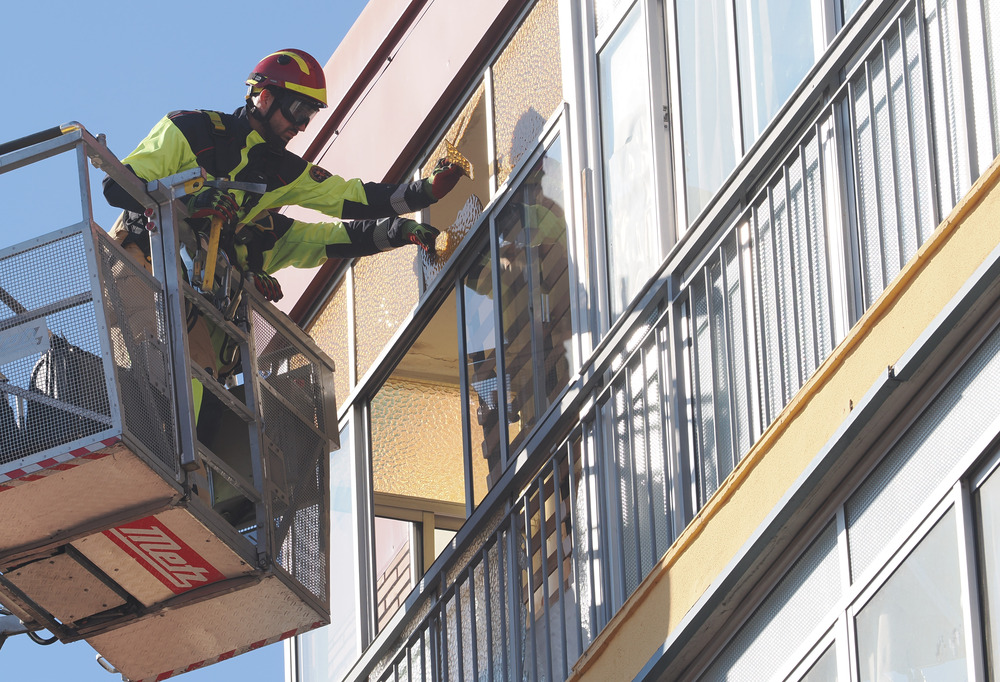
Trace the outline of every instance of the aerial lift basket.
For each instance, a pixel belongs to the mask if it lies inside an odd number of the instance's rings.
[[[50,631],[64,642],[85,639],[128,680],[165,679],[319,626],[329,620],[328,454],[338,445],[332,362],[287,318],[251,291],[229,303],[230,317],[183,280],[178,264],[180,196],[197,173],[144,186],[81,126],[72,125],[27,146],[0,145],[0,174],[58,153],[76,153],[83,188],[89,188],[88,159],[147,204],[157,232],[153,240],[154,277],[90,219],[90,196],[83,196],[85,221],[0,251],[0,602],[29,626]],[[226,386],[190,363],[187,327],[198,316],[237,351],[238,369]],[[201,383],[204,395],[195,425],[193,387]]]

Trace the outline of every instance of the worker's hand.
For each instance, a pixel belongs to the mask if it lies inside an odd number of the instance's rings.
[[[229,223],[238,217],[239,206],[234,197],[229,192],[212,187],[208,187],[203,191],[189,198],[187,204],[192,219],[219,218],[225,223]]]
[[[417,245],[426,252],[430,254],[435,254],[435,245],[439,230],[429,225],[421,223],[408,219],[402,219],[400,226],[401,232],[405,239],[410,242]]]
[[[265,272],[258,271],[254,271],[249,273],[252,277],[257,290],[263,295],[266,300],[274,302],[278,301],[284,296],[278,280]]]
[[[439,200],[449,193],[455,186],[464,173],[463,169],[458,164],[450,163],[442,157],[437,163],[430,177],[426,179],[427,186],[431,195],[435,200]]]

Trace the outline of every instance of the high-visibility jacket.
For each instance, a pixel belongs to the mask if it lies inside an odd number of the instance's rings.
[[[158,122],[136,149],[123,160],[140,178],[149,181],[201,166],[213,178],[227,178],[234,181],[266,184],[267,190],[262,196],[247,196],[241,191],[232,191],[240,206],[240,223],[247,223],[268,209],[297,205],[316,210],[334,218],[376,218],[404,214],[425,208],[434,202],[427,179],[404,184],[363,182],[358,179],[347,180],[303,159],[286,149],[272,147],[251,127],[246,110],[242,108],[231,115],[208,111],[180,111],[171,113]],[[110,179],[105,185],[105,195],[113,205],[139,211],[138,204]]]

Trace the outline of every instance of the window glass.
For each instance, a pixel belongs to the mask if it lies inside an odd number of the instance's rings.
[[[465,359],[469,386],[468,394],[469,398],[470,448],[474,470],[477,464],[486,463],[486,476],[475,476],[473,485],[476,504],[481,500],[503,472],[501,444],[502,437],[501,418],[503,412],[500,408],[502,394],[497,378],[497,365],[493,299],[492,260],[488,245],[474,261],[461,282],[464,308],[464,332],[467,355]]]
[[[357,377],[363,376],[377,359],[385,346],[416,305],[420,296],[418,275],[420,249],[400,248],[355,260],[353,266],[354,285],[355,325],[354,329],[357,360]]]
[[[330,454],[330,547],[340,553],[341,559],[330,562],[330,608],[331,624],[303,635],[299,639],[299,663],[302,682],[316,682],[320,680],[339,680],[350,670],[359,653],[357,611],[355,604],[357,590],[355,572],[354,531],[356,523],[354,512],[352,482],[354,478],[351,453],[351,430],[349,426],[341,431],[341,449]]]
[[[1000,474],[994,472],[990,477],[978,490],[976,496],[976,505],[979,529],[980,550],[979,554],[982,596],[982,602],[987,643],[987,661],[991,673],[990,678],[995,680],[1000,669],[1000,596],[1000,527]]]
[[[746,139],[745,147],[749,148],[782,106],[815,62],[814,18],[820,16],[822,0],[737,0],[736,5],[741,89],[744,128]]]
[[[698,215],[734,168],[740,149],[740,140],[733,94],[735,74],[731,73],[729,52],[733,35],[726,0],[677,0],[678,46],[681,75],[681,101],[687,207],[689,223]]]
[[[801,682],[837,682],[838,678],[837,671],[836,646],[832,644],[801,679]]]
[[[865,606],[856,617],[857,645],[861,682],[880,682],[884,680],[966,680],[966,658],[955,513],[952,509],[944,516]]]
[[[438,310],[370,403],[373,492],[465,504],[465,482],[462,440],[462,406],[458,381],[458,361],[456,305],[453,294]]]
[[[485,87],[480,85],[450,124],[420,171],[420,177],[427,177],[431,175],[439,159],[446,158],[456,151],[471,163],[471,177],[463,177],[453,191],[422,212],[421,220],[447,233],[447,237],[438,237],[436,253],[432,256],[421,253],[423,281],[425,287],[445,266],[457,248],[477,221],[485,204],[490,201],[488,138]]]
[[[374,518],[375,539],[376,616],[379,628],[388,622],[402,604],[412,588],[413,583],[411,567],[411,542],[412,524],[406,521],[378,517]]]
[[[345,282],[345,278],[341,278],[340,282],[336,285],[332,294],[323,305],[321,310],[307,331],[321,349],[333,359],[335,364],[334,383],[338,403],[346,399],[352,387],[350,383],[350,372],[351,362],[348,343],[349,334],[348,299],[348,288]]]
[[[599,56],[600,97],[610,300],[612,315],[617,318],[660,261],[655,219],[650,106],[650,98],[646,65],[648,54],[639,5],[636,5]]]
[[[864,4],[865,0],[843,0],[844,8],[844,17],[845,23],[849,20],[860,7]]]
[[[618,9],[623,5],[627,4],[627,0],[593,0],[595,19],[595,33],[599,35],[615,26],[612,20]]]
[[[563,196],[562,145],[557,140],[531,169],[497,216],[498,247],[501,287],[500,293],[504,357],[508,388],[507,400],[509,437],[513,451],[569,379],[572,335],[567,243]]]

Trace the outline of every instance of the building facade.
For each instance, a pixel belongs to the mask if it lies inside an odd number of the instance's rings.
[[[993,473],[1000,458],[1000,304],[1000,6],[985,0],[373,0],[326,66],[333,103],[297,151],[341,176],[396,181],[425,174],[453,146],[473,163],[474,174],[419,218],[446,231],[434,260],[408,248],[353,262],[327,263],[304,287],[290,313],[337,363],[342,450],[331,454],[332,623],[288,644],[287,680],[785,680],[992,679],[1000,662],[1000,474]]]

